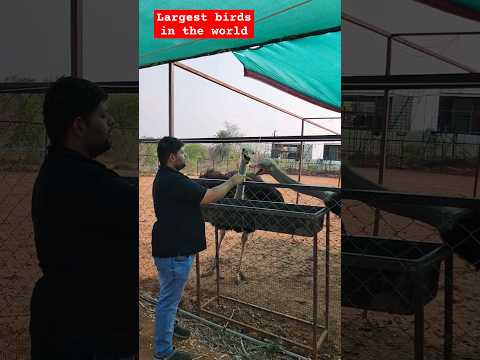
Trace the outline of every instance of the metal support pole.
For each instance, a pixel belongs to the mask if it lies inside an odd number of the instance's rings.
[[[326,233],[325,256],[325,271],[326,275],[325,286],[325,325],[327,333],[327,339],[329,339],[329,335],[330,331],[329,326],[329,317],[330,311],[329,307],[330,303],[330,287],[329,289],[330,283],[330,211],[326,211]]]
[[[196,255],[196,280],[197,300],[197,308],[199,312],[201,309],[201,286],[200,281],[201,277],[200,272],[200,256],[198,252]]]
[[[313,241],[313,271],[312,269],[313,275],[313,340],[312,338],[313,344],[312,359],[317,360],[317,342],[318,336],[317,332],[318,312],[318,283],[317,285],[318,277],[318,238],[316,232]]]
[[[380,164],[379,169],[378,184],[382,185],[384,181],[384,174],[386,165],[387,153],[387,135],[388,131],[390,110],[389,91],[388,89],[384,89],[384,119],[382,127],[382,134],[380,152]],[[385,75],[389,77],[391,70],[392,37],[388,37],[387,42],[386,64],[386,68]],[[378,235],[379,230],[380,210],[377,208],[375,212],[373,235]]]
[[[414,313],[415,311],[414,320],[415,325],[414,336],[414,360],[424,360],[424,305],[423,296],[425,283],[423,274],[421,272],[416,274],[417,278],[414,286],[415,290],[414,307]]]
[[[453,332],[453,255],[451,252],[447,257],[445,263],[445,307],[444,340],[444,360],[452,360]]]
[[[174,136],[174,67],[172,63],[169,63],[169,136]]]
[[[473,197],[475,197],[477,196],[477,192],[478,182],[480,170],[480,144],[478,145],[477,160],[477,164],[475,173],[474,186],[473,193]]]
[[[215,256],[216,276],[216,288],[217,304],[220,305],[220,267],[219,246],[219,242],[218,229],[219,228],[215,227]]]
[[[70,7],[70,51],[71,75],[77,77],[83,77],[83,0],[71,0]]]
[[[298,178],[298,182],[301,182],[301,173],[303,169],[302,163],[303,159],[303,139],[300,143],[300,152],[299,163]],[[301,138],[303,138],[304,134],[304,125],[305,121],[306,120],[302,119],[301,132]],[[299,193],[297,192],[296,200],[296,204],[298,204],[299,200]]]

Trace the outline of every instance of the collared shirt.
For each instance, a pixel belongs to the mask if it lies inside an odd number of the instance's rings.
[[[194,182],[180,172],[165,166],[160,168],[156,175],[153,186],[153,196],[155,212],[157,219],[153,227],[152,234],[152,255],[155,257],[172,257],[181,255],[184,256],[192,255],[206,249],[205,230],[204,222],[201,211],[200,204],[208,188]]]
[[[138,350],[138,187],[98,162],[87,158],[76,152],[60,147],[50,147],[35,182],[32,201],[32,214],[38,260],[44,275],[37,284],[32,297],[32,325],[36,331],[48,330],[62,334],[84,335],[91,336],[100,349],[130,352]]]

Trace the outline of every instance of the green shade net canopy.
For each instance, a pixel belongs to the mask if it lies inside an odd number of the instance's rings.
[[[341,31],[313,36],[271,44],[255,49],[234,52],[234,56],[244,65],[245,75],[259,80],[319,106],[339,112],[341,105]]]
[[[252,46],[293,39],[311,35],[323,34],[340,29],[341,19],[341,0],[278,0],[274,1],[260,0],[226,0],[222,1],[214,0],[141,0],[139,4],[139,67],[143,68],[175,61],[232,50],[245,49]],[[154,10],[176,10],[179,9],[220,10],[253,9],[255,21],[254,31],[255,37],[251,39],[155,39],[153,32],[154,22],[153,16]]]
[[[417,1],[431,6],[441,10],[461,16],[467,18],[475,20],[480,21],[480,0],[415,0]]]

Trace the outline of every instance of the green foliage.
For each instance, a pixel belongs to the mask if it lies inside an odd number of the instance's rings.
[[[209,155],[208,148],[205,146],[201,144],[187,144],[184,146],[184,150],[186,155],[187,160],[192,161],[203,160],[208,159]]]
[[[225,143],[223,144],[218,144],[210,148],[210,157],[215,160],[226,159],[238,159],[240,154],[235,153],[233,145]],[[215,137],[220,138],[227,138],[238,137],[243,136],[238,126],[229,122],[225,122],[225,128],[220,130],[216,133]]]

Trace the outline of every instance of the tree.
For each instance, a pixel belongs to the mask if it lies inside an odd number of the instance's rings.
[[[211,158],[216,159],[231,159],[235,157],[234,148],[231,144],[226,143],[222,143],[214,146],[210,148],[210,154]],[[225,121],[225,128],[220,130],[216,133],[215,137],[220,138],[227,138],[240,137],[244,135],[240,131],[239,127],[235,124],[230,123]]]
[[[208,152],[208,148],[205,146],[201,144],[186,144],[184,148],[187,160],[192,161],[203,160],[208,159],[209,154]]]

